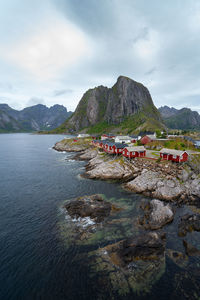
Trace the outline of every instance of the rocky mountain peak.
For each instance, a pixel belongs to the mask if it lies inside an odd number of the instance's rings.
[[[124,76],[119,76],[116,83],[114,84],[112,88],[101,86],[88,90],[83,96],[70,120],[66,122],[65,126],[72,131],[79,131],[85,128],[101,123],[112,125],[118,125],[123,122],[128,118],[133,117],[137,117],[136,124],[131,127],[142,124],[139,123],[145,123],[148,118],[152,118],[157,122],[161,122],[161,117],[154,105],[150,94],[148,90],[144,85]]]

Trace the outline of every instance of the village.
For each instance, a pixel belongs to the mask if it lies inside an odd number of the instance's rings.
[[[104,134],[100,136],[102,137],[92,136],[91,137],[87,134],[79,134],[77,138],[92,138],[92,145],[98,148],[108,154],[113,155],[121,155],[129,159],[140,158],[144,158],[159,161],[169,161],[177,163],[187,162],[189,156],[194,154],[199,154],[198,150],[199,146],[199,140],[194,140],[189,137],[185,136],[180,137],[174,136],[165,136],[165,139],[158,138],[156,132],[141,132],[139,135],[123,136],[122,135],[116,136],[112,134]],[[176,149],[177,147],[176,145],[174,149],[160,146],[165,142],[172,140],[176,140],[177,137],[182,142],[180,147],[181,149]],[[77,139],[73,139],[74,143],[78,141]]]

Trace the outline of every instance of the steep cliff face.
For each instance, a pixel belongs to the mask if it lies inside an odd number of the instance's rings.
[[[187,108],[183,108],[179,110],[178,110],[174,108],[170,108],[166,106],[159,108],[159,110],[162,116],[167,127],[173,129],[192,130],[200,130],[200,115],[195,111],[190,110],[192,109]]]
[[[79,131],[85,128],[96,126],[97,124],[102,123],[106,124],[109,126],[118,126],[124,122],[131,124],[131,118],[132,120],[132,130],[136,129],[138,127],[142,127],[139,129],[144,129],[142,125],[146,122],[155,123],[154,126],[159,127],[162,120],[160,115],[153,103],[151,96],[147,88],[141,84],[129,78],[120,75],[115,85],[111,88],[100,86],[89,90],[84,94],[77,107],[74,113],[71,117],[62,127],[70,130],[71,131]]]
[[[9,115],[5,112],[1,110],[0,111],[0,133],[3,132],[14,132],[21,131],[22,129],[21,125],[11,116]]]
[[[10,132],[25,131],[31,131],[47,129],[53,129],[57,127],[63,123],[73,112],[67,112],[67,110],[64,106],[60,105],[55,105],[49,108],[44,105],[39,104],[34,106],[28,107],[20,111],[13,109],[6,104],[0,104],[0,131]]]

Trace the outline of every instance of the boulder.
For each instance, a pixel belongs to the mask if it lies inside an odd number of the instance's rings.
[[[113,211],[115,207],[113,207],[111,203],[103,200],[102,196],[101,196],[97,194],[95,195],[80,197],[76,199],[71,201],[64,206],[70,216],[71,217],[76,219],[81,218],[86,218],[88,217],[97,223],[102,222],[105,218],[109,216],[113,208]]]
[[[158,182],[159,181],[160,181],[159,175],[157,172],[149,171],[144,170],[146,171],[142,173],[142,174],[133,180],[129,182],[125,185],[125,187],[135,192],[140,193],[148,191],[154,191]]]
[[[185,240],[183,240],[183,245],[185,249],[186,254],[189,256],[200,256],[200,250],[199,250],[195,247],[189,243]]]
[[[188,264],[188,256],[184,254],[181,252],[175,250],[169,249],[167,249],[166,253],[169,258],[178,266],[181,268],[185,268]]]
[[[178,199],[185,191],[185,189],[183,185],[182,187],[178,181],[179,180],[173,179],[175,180],[164,180],[162,185],[158,184],[156,188],[152,195],[157,198],[163,200],[171,201],[172,200]]]
[[[165,233],[157,232],[150,232],[143,234],[136,238],[130,238],[124,241],[123,242],[117,253],[124,265],[128,264],[133,261],[136,260],[150,260],[159,259],[159,257],[164,255],[165,247],[165,241],[166,237]]]
[[[96,157],[98,152],[98,150],[94,149],[90,148],[92,149],[86,149],[83,153],[79,154],[77,154],[75,158],[81,160],[90,160]]]
[[[189,232],[196,231],[200,231],[200,215],[196,214],[187,214],[183,216],[182,216],[178,226],[178,235],[182,237],[185,236]]]
[[[121,158],[122,157],[113,159],[113,157],[107,156],[98,155],[98,156],[91,160],[86,168],[86,172],[85,174],[88,178],[95,179],[100,179],[107,180],[111,179],[125,181],[129,179],[133,178],[135,172],[133,167],[129,167],[131,166]]]
[[[170,205],[168,204],[165,205],[162,201],[155,199],[151,201],[150,201],[149,205],[146,205],[145,208],[143,204],[142,208],[143,208],[145,212],[144,217],[143,216],[140,220],[140,224],[144,225],[145,229],[149,229],[154,230],[162,228],[164,226],[169,223],[173,221],[174,215],[173,211]]]

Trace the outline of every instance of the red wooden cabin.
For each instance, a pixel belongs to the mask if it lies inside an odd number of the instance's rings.
[[[188,156],[189,156],[187,152],[186,151],[182,151],[178,150],[170,149],[163,148],[160,152],[160,157],[161,159],[175,162],[184,162],[188,160]]]
[[[143,157],[147,156],[146,155],[146,148],[145,150],[144,146],[137,146],[135,147],[127,147],[123,150],[122,154],[124,154],[122,155],[128,158]]]

